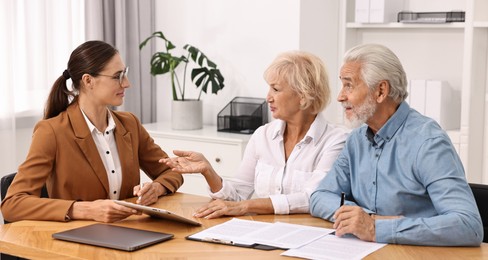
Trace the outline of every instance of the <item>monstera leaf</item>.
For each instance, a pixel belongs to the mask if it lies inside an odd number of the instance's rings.
[[[214,62],[209,59],[206,55],[197,48],[191,45],[187,44],[182,48],[188,53],[186,55],[174,56],[171,52],[177,48],[173,43],[166,38],[162,32],[159,31],[154,33],[140,44],[138,48],[142,49],[151,39],[156,38],[163,40],[165,49],[166,51],[155,52],[152,57],[150,62],[152,75],[160,75],[170,72],[173,100],[185,100],[185,88],[187,67],[189,62],[193,60],[194,64],[191,73],[191,80],[200,90],[197,100],[200,100],[202,92],[207,93],[209,87],[211,87],[211,92],[216,95],[224,86],[224,78]],[[183,82],[181,85],[176,70],[180,64],[184,64],[183,74],[182,76]]]

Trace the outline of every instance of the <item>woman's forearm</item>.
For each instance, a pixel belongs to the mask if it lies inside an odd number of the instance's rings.
[[[223,186],[221,177],[217,174],[213,168],[214,167],[209,166],[202,174],[205,178],[210,188],[211,192],[215,193],[221,190]]]
[[[272,202],[270,198],[261,198],[257,199],[253,199],[244,201],[242,202],[245,203],[246,211],[247,213],[266,214],[274,214],[274,208]]]

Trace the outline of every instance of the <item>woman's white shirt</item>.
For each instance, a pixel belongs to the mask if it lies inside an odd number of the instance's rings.
[[[86,115],[82,109],[81,110],[82,113],[96,145],[97,149],[106,171],[108,179],[110,192],[109,193],[110,199],[115,200],[119,199],[120,192],[122,180],[122,169],[120,159],[118,152],[114,134],[115,129],[116,125],[111,113],[107,108],[108,125],[104,132],[99,131],[91,122]]]
[[[254,192],[257,198],[271,198],[275,214],[309,213],[309,197],[330,169],[343,147],[349,131],[344,127],[333,125],[328,123],[321,112],[316,118],[302,140],[296,144],[287,161],[285,159],[283,136],[286,124],[283,120],[275,120],[257,129],[248,142],[239,170],[232,179],[223,180],[223,188],[215,193],[208,192],[212,198],[238,201],[250,199]]]

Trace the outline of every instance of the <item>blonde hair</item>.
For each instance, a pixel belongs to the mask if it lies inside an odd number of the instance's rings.
[[[264,74],[264,79],[268,82],[277,78],[281,81],[287,83],[305,102],[301,103],[301,109],[311,108],[314,113],[318,113],[325,109],[325,107],[330,103],[330,91],[328,74],[324,64],[318,57],[310,53],[302,51],[290,51],[279,54],[265,71]]]

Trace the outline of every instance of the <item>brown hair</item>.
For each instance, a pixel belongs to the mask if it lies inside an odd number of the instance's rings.
[[[71,102],[75,102],[77,99],[77,94],[80,90],[82,76],[85,74],[96,75],[103,70],[106,65],[118,51],[111,45],[102,41],[87,41],[79,46],[71,53],[67,68],[58,79],[54,82],[47,100],[44,112],[44,119],[48,119],[56,116],[67,109]],[[66,82],[70,77],[72,80],[72,92],[68,88]]]

